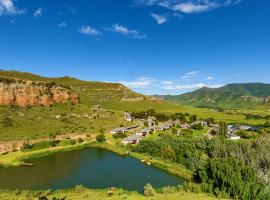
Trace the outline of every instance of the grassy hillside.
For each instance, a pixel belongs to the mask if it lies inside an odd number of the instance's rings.
[[[171,96],[164,96],[165,99],[169,100],[188,105],[200,107],[209,107],[232,108],[238,108],[261,107],[270,108],[270,84],[256,83],[245,83],[241,84],[230,84],[216,89],[210,88],[202,88],[193,92],[181,95]]]
[[[84,81],[69,77],[55,78],[48,78],[28,73],[24,73],[13,71],[0,71],[0,78],[28,80],[39,81],[52,82],[69,88],[76,93],[80,95],[80,103],[75,105],[69,104],[55,104],[49,107],[38,106],[30,107],[21,107],[0,106],[0,141],[12,140],[33,139],[47,137],[53,133],[59,134],[80,133],[97,133],[101,129],[108,133],[112,128],[127,124],[123,117],[123,111],[139,111],[151,109],[155,109],[157,112],[172,113],[178,112],[196,114],[202,118],[214,117],[218,121],[246,123],[245,113],[250,112],[250,110],[238,112],[232,111],[219,112],[215,110],[202,108],[195,108],[188,106],[184,106],[165,101],[160,101],[154,98],[142,95],[135,92],[120,84],[114,83],[108,83]],[[98,113],[94,113],[93,106],[99,104],[103,109]],[[254,124],[260,124],[266,121],[255,119],[247,122]],[[259,113],[263,115],[268,114],[260,110]]]

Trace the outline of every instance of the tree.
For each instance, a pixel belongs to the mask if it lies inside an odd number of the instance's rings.
[[[172,134],[176,135],[178,133],[176,128],[172,128]]]
[[[96,136],[96,141],[102,143],[106,141],[106,139],[105,134],[101,133]]]
[[[51,146],[54,146],[52,147],[56,146],[56,134],[55,133],[51,133],[49,136],[49,138]]]
[[[197,115],[191,115],[189,118],[190,122],[194,122],[197,121]]]
[[[227,124],[224,122],[219,122],[219,135],[226,135],[228,131]]]
[[[24,140],[22,147],[22,150],[26,150],[31,149],[32,146],[31,145],[29,140],[27,139],[28,140]]]
[[[9,116],[5,116],[1,121],[2,128],[3,127],[5,128],[13,126],[13,124],[12,120]]]
[[[144,188],[144,195],[149,197],[150,196],[155,196],[156,195],[156,191],[155,190],[150,183],[147,183],[146,187],[145,185]]]
[[[172,148],[171,146],[166,146],[162,148],[160,152],[161,156],[166,160],[168,160],[172,162],[175,162],[176,161],[176,157],[175,152]]]
[[[208,118],[205,120],[208,125],[215,123],[214,122],[214,118],[210,117],[211,118]]]

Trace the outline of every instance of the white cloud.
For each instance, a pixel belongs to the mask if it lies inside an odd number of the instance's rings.
[[[33,16],[36,18],[38,18],[42,16],[43,12],[43,8],[39,8],[34,12]]]
[[[196,84],[180,85],[174,85],[164,86],[163,89],[168,90],[182,90],[186,91],[199,89],[204,87],[215,88],[221,87],[223,85],[209,85],[202,83],[198,83]]]
[[[0,0],[0,16],[5,14],[8,15],[18,15],[25,14],[26,12],[26,10],[23,10],[19,9],[14,5],[13,0]]]
[[[162,84],[167,85],[172,85],[174,83],[171,81],[162,81]]]
[[[187,14],[198,13],[208,11],[216,8],[219,7],[219,4],[213,3],[200,4],[192,3],[188,2],[190,3],[183,3],[177,4],[171,7],[174,11],[178,11]]]
[[[152,85],[155,81],[155,79],[144,77],[140,77],[142,78],[139,78],[134,81],[120,81],[118,82],[128,87],[133,88],[144,88],[152,86]]]
[[[118,33],[124,36],[138,39],[143,39],[147,37],[145,34],[141,34],[140,32],[136,30],[132,30],[118,23],[117,23],[113,25],[109,28],[104,29],[107,30],[108,30],[115,33]]]
[[[60,23],[58,26],[60,27],[58,28],[63,28],[67,26],[67,23],[65,22]]]
[[[165,94],[177,94],[191,91],[199,89],[205,87],[213,88],[217,88],[222,86],[224,85],[214,84],[206,84],[202,82],[199,83],[185,84],[180,81],[159,80],[154,78],[145,77],[141,77],[139,78],[138,78],[133,81],[118,81],[118,83],[120,83],[128,87],[136,90],[137,91],[150,94],[153,93],[157,94],[161,92]],[[192,74],[197,74],[195,73],[189,73]]]
[[[158,24],[162,24],[167,22],[168,19],[163,15],[159,15],[154,13],[151,13],[151,16],[155,19]]]
[[[80,33],[85,35],[92,36],[101,36],[102,34],[103,33],[94,28],[89,26],[81,26],[78,30]]]
[[[213,80],[215,78],[212,76],[207,76],[209,77],[205,77],[205,80]]]
[[[164,7],[173,11],[176,11],[185,14],[189,14],[205,12],[216,9],[222,7],[234,5],[238,4],[242,2],[242,0],[134,0],[138,3],[136,4],[141,4],[149,6],[159,6]]]
[[[192,71],[187,73],[181,77],[183,81],[184,80],[187,80],[197,77],[197,76],[199,73],[199,71]]]

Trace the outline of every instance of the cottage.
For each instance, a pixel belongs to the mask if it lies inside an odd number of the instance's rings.
[[[238,129],[237,126],[233,125],[229,125],[227,126],[228,132],[228,133],[232,133],[236,131]]]
[[[131,122],[135,119],[128,113],[126,112],[124,113],[124,117],[127,121]]]
[[[181,127],[183,129],[189,129],[190,127],[190,125],[186,123],[184,124],[182,124]]]
[[[111,134],[124,133],[128,132],[128,129],[123,127],[119,128],[116,128],[114,129],[110,132]]]
[[[131,144],[137,144],[142,138],[142,136],[136,135],[134,136],[130,136],[122,140],[122,143],[126,144],[124,145]]]
[[[150,126],[154,126],[155,124],[155,122],[156,118],[154,117],[148,117],[147,122],[149,127]]]

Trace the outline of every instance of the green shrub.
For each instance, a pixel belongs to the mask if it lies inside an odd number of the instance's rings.
[[[105,134],[101,133],[96,136],[96,141],[102,143],[106,141],[106,139]]]
[[[147,183],[146,187],[145,185],[144,188],[144,195],[150,197],[151,196],[155,196],[156,195],[156,191],[155,190],[150,183]]]

